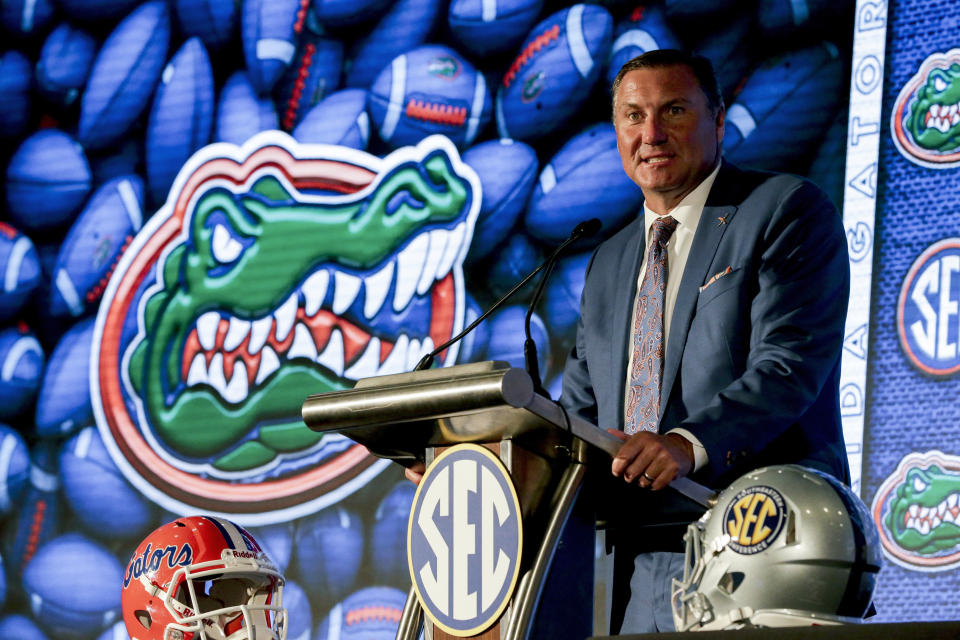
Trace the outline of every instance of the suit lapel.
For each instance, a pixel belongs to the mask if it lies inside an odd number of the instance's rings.
[[[699,288],[706,279],[708,270],[724,233],[738,207],[726,203],[730,201],[726,196],[729,189],[735,188],[737,170],[725,162],[716,179],[700,218],[687,260],[675,303],[661,383],[660,420],[667,413],[665,409],[674,385],[699,293]]]
[[[645,244],[644,230],[645,226],[642,208],[638,218],[633,224],[638,226],[634,233],[629,234],[629,240],[621,256],[617,273],[618,283],[628,282],[629,286],[625,288],[630,295],[615,295],[611,327],[623,328],[615,331],[611,343],[612,352],[610,360],[613,364],[613,385],[620,385],[615,390],[614,397],[621,399],[617,407],[617,424],[622,425],[624,420],[623,391],[626,384],[627,367],[631,350],[630,338],[632,334],[633,319],[632,314],[636,293],[638,275],[644,258]]]

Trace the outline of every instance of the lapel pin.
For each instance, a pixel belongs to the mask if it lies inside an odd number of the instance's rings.
[[[727,222],[726,217],[722,216],[718,216],[717,219],[718,223],[718,227],[726,224]]]

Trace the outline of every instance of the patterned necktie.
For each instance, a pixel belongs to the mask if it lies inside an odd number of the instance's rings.
[[[640,288],[632,330],[633,342],[633,354],[624,430],[628,435],[644,430],[657,432],[658,428],[660,396],[664,354],[663,320],[666,284],[668,271],[666,244],[677,226],[677,221],[669,215],[657,219],[653,224],[653,237],[649,248],[644,276]]]

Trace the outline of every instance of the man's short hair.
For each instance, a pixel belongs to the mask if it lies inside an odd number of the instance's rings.
[[[702,56],[676,49],[658,49],[646,52],[627,61],[620,69],[612,84],[611,93],[614,107],[618,90],[625,75],[633,70],[652,68],[660,68],[679,65],[688,67],[694,75],[706,98],[708,107],[714,114],[724,107],[723,99],[712,64],[708,59]]]

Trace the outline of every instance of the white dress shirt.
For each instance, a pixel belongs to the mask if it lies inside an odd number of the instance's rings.
[[[669,335],[673,311],[684,270],[695,233],[708,196],[719,170],[720,162],[716,168],[692,191],[683,198],[674,209],[665,214],[673,217],[679,223],[666,245],[668,269],[664,305],[664,355],[669,348]],[[651,230],[655,220],[662,217],[650,209],[645,201],[643,208],[645,225],[645,257],[638,276],[635,298],[631,318],[635,317],[641,284],[646,271],[646,265],[652,234]],[[694,454],[694,471],[702,468],[708,461],[706,450],[693,434],[683,428],[672,428],[666,433],[677,433],[692,443]],[[633,361],[633,336],[631,332],[630,353],[625,384],[624,405],[629,397],[630,377]]]

